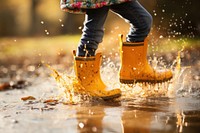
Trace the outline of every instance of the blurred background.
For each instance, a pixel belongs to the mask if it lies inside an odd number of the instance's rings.
[[[0,67],[15,64],[38,64],[41,62],[46,62],[56,64],[62,64],[66,65],[72,63],[72,50],[77,48],[83,27],[84,14],[73,14],[65,12],[60,9],[60,0],[1,0],[0,3]],[[167,64],[171,65],[176,58],[177,52],[184,49],[187,56],[183,56],[188,59],[185,62],[189,65],[188,61],[191,61],[191,54],[200,49],[200,20],[199,9],[200,1],[194,0],[138,0],[151,14],[153,17],[153,23],[149,41],[149,56],[153,57],[160,57],[167,61]],[[101,44],[98,49],[100,51],[105,55],[110,57],[114,56],[119,57],[118,34],[126,34],[129,30],[129,24],[127,23],[117,15],[110,11],[105,24],[105,35]],[[193,56],[193,58],[197,58],[200,56]]]
[[[84,14],[71,14],[60,10],[60,0],[0,0],[0,102],[0,132],[18,132],[23,132],[23,130],[44,132],[65,131],[70,131],[68,127],[76,128],[80,127],[80,131],[87,131],[87,127],[91,122],[100,123],[98,127],[91,125],[90,129],[97,131],[103,130],[104,131],[114,131],[108,126],[113,124],[111,118],[116,123],[124,121],[128,123],[126,128],[131,130],[149,132],[146,130],[158,132],[177,132],[190,133],[194,131],[199,132],[200,122],[199,98],[200,96],[200,17],[200,0],[137,0],[152,14],[154,21],[150,35],[148,61],[154,66],[159,66],[172,69],[175,74],[173,82],[164,85],[158,84],[155,88],[151,89],[154,85],[145,84],[148,88],[140,91],[141,86],[134,85],[126,86],[132,90],[126,92],[131,93],[127,100],[123,100],[120,106],[117,101],[114,105],[108,102],[99,103],[98,100],[91,104],[88,102],[81,108],[83,104],[73,105],[55,106],[57,103],[50,105],[43,104],[43,100],[56,97],[58,85],[57,87],[55,80],[49,79],[51,71],[46,64],[50,66],[60,73],[67,74],[64,83],[68,91],[72,86],[73,78],[69,77],[73,74],[73,59],[72,50],[77,47],[82,31],[84,18]],[[103,61],[101,71],[103,80],[110,85],[118,85],[118,72],[120,65],[118,37],[118,33],[125,34],[129,31],[129,24],[115,14],[110,12],[105,24],[105,35],[102,44],[98,47],[103,53]],[[29,101],[22,103],[20,99],[25,96],[30,95],[36,97],[36,101]],[[109,123],[102,123],[101,118]],[[145,100],[146,95],[152,96]],[[141,119],[145,125],[140,125]],[[169,98],[164,95],[167,91]],[[59,93],[58,97],[63,97]],[[137,123],[133,127],[132,123]],[[83,124],[83,129],[79,124]],[[112,111],[116,111],[113,115]]]
[[[76,14],[72,14],[61,11],[59,6],[60,0],[19,0],[21,1],[13,0],[0,0],[0,37],[13,36],[27,37],[38,36],[52,36],[64,34],[81,34],[81,31],[84,19],[84,15]],[[162,34],[162,36],[170,36],[175,37],[182,36],[192,38],[199,37],[200,31],[200,20],[199,9],[200,1],[196,0],[139,0],[144,7],[151,13],[154,19],[153,32],[155,33]],[[126,25],[122,19],[112,13],[110,13],[106,22],[105,27],[105,33],[109,33],[113,31],[113,29],[118,29],[128,31],[128,25]]]

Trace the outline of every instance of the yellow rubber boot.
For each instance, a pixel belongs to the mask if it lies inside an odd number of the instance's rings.
[[[79,57],[75,56],[75,50],[74,52],[74,61],[75,59],[74,66],[75,72],[78,82],[84,89],[85,93],[86,93],[93,97],[101,98],[105,100],[107,100],[117,98],[121,96],[121,90],[119,89],[109,89],[103,82],[100,76],[100,67],[101,63],[102,55],[101,53],[97,53],[96,56],[90,57]]]
[[[148,45],[147,42],[147,38],[142,42],[133,43],[129,42],[123,42],[123,35],[119,35],[120,48],[121,62],[122,63],[121,66],[119,76],[120,74],[120,82],[122,83],[131,84],[135,82],[146,82],[157,83],[166,81],[171,79],[173,75],[172,72],[172,71],[166,69],[164,70],[156,70],[150,66],[147,60],[147,49]]]

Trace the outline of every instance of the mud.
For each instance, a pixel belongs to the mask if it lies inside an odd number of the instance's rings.
[[[67,132],[71,133],[75,132],[86,133],[94,132],[103,133],[132,133],[136,132],[145,133],[151,132],[156,133],[170,133],[174,132],[189,133],[198,133],[200,129],[200,63],[199,54],[200,48],[195,48],[193,49],[189,49],[181,55],[182,61],[182,66],[181,73],[171,89],[170,88],[170,84],[162,85],[157,89],[149,92],[152,93],[148,96],[138,95],[135,93],[140,91],[140,85],[136,85],[139,89],[135,89],[133,94],[128,92],[123,91],[123,96],[119,99],[112,101],[106,101],[99,99],[92,99],[73,104],[63,102],[63,100],[58,98],[62,93],[55,81],[50,75],[51,71],[43,64],[39,60],[37,61],[31,62],[26,59],[17,59],[9,62],[1,61],[0,70],[0,132],[9,133],[18,132],[23,133],[27,132],[29,133],[38,132],[42,133],[57,132],[61,133]],[[108,62],[107,56],[103,59],[106,64],[102,64],[102,78],[108,85],[110,81],[115,81],[118,85],[118,80],[115,72],[119,67],[119,58],[115,57],[111,58]],[[67,66],[57,62],[57,60],[52,59],[51,66],[60,72],[68,74],[71,74],[72,70],[72,63]],[[168,53],[160,56],[167,64],[172,64],[178,53]],[[65,55],[59,58],[60,62],[69,55]],[[105,71],[107,70],[112,70],[114,71]]]

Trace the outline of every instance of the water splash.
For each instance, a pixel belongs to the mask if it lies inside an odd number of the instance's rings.
[[[181,52],[185,51],[184,50],[184,47],[182,50],[178,52],[178,55],[174,63],[172,64],[176,63],[176,66],[174,70],[174,76],[172,80],[172,82],[169,86],[168,91],[168,96],[170,97],[181,96],[192,95],[191,92],[192,87],[191,70],[191,66],[187,66],[183,67],[181,65]]]
[[[189,93],[188,86],[188,76],[191,76],[188,72],[190,67],[181,67],[181,53],[183,50],[179,51],[176,59],[172,65],[171,67],[173,70],[173,79],[167,82],[154,84],[146,83],[134,83],[130,85],[122,84],[119,82],[119,78],[118,73],[120,66],[119,57],[115,57],[115,61],[114,63],[112,57],[103,58],[103,62],[104,62],[101,67],[101,76],[104,83],[111,88],[120,88],[122,91],[122,95],[121,100],[132,99],[137,98],[158,97],[174,97],[178,95],[186,95],[186,93]],[[78,82],[75,76],[74,77],[74,72],[72,72],[68,74],[62,74],[57,71],[48,65],[47,66],[53,71],[52,75],[58,84],[59,88],[60,89],[62,94],[61,98],[64,98],[65,102],[68,103],[74,103],[72,104],[88,101],[92,98],[87,93],[84,88]],[[160,61],[159,62],[157,58],[154,58],[153,63],[155,69],[161,69],[158,65]],[[187,90],[183,87],[187,86]],[[186,91],[183,93],[181,92]]]
[[[75,93],[78,92],[85,92],[84,88],[80,85],[75,77],[69,74],[70,75],[66,74],[62,74],[57,71],[51,67],[51,66],[47,64],[46,66],[50,69],[51,69],[53,73],[51,75],[56,81],[58,85],[59,89],[60,91],[61,89],[61,94],[59,98],[60,99],[62,99],[64,104],[75,104],[79,103],[83,100],[87,100],[88,96],[88,94],[80,93],[82,94]]]

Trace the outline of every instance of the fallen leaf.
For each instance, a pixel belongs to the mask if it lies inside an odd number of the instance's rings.
[[[0,91],[2,91],[10,89],[10,84],[8,83],[3,83],[1,84],[0,85]]]
[[[64,105],[77,105],[79,103],[73,102],[63,102]]]
[[[20,99],[24,101],[31,100],[36,100],[36,98],[32,96],[26,96],[28,97],[23,97]]]
[[[45,100],[44,103],[46,103],[50,105],[54,105],[58,104],[58,100],[54,99],[47,99],[49,100]]]

